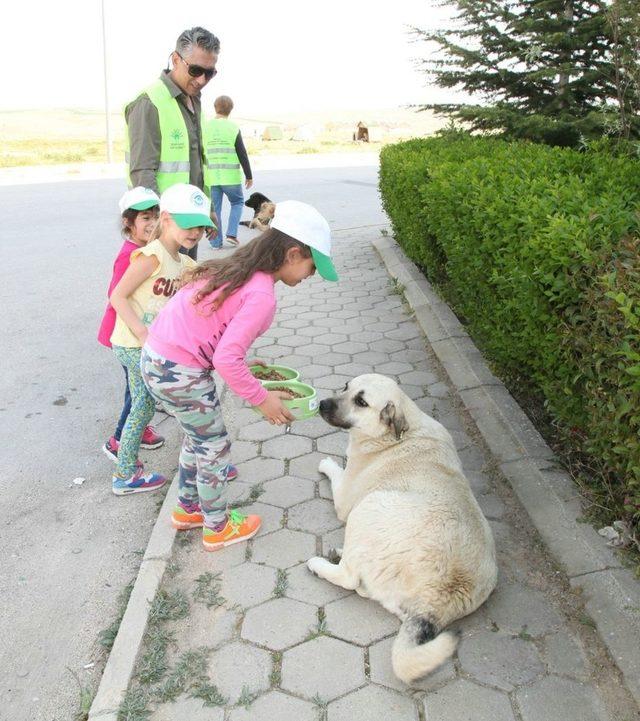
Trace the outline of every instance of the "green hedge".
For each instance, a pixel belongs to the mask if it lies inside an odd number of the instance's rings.
[[[507,383],[543,398],[549,414],[564,430],[570,430],[593,460],[603,483],[632,514],[640,510],[640,162],[602,152],[580,152],[524,143],[465,137],[416,140],[385,147],[381,153],[380,182],[383,205],[391,220],[395,236],[408,255],[442,291]]]

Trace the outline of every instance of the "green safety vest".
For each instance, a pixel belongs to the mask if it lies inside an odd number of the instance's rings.
[[[238,157],[235,150],[235,143],[239,130],[237,125],[225,118],[216,118],[204,124],[203,129],[203,140],[205,160],[204,175],[204,182],[207,187],[218,185],[237,185],[242,183],[243,177]]]
[[[185,121],[176,99],[172,97],[167,86],[159,79],[142,92],[147,95],[158,111],[161,139],[160,157],[156,180],[160,193],[172,186],[179,183],[190,183],[189,137]],[[125,134],[125,160],[127,164],[127,179],[130,188],[132,185],[129,173],[129,135],[128,130]],[[204,123],[201,115],[201,126],[204,131]]]

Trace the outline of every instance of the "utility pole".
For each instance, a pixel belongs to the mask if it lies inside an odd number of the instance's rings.
[[[112,163],[112,145],[110,119],[110,115],[108,91],[107,51],[106,37],[105,6],[105,0],[101,0],[101,15],[102,29],[103,51],[104,88],[104,98],[106,125],[107,162]]]

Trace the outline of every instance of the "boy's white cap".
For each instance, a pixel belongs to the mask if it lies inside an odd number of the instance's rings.
[[[302,202],[293,200],[288,200],[277,203],[271,223],[271,227],[278,230],[307,245],[311,250],[314,262],[319,275],[327,280],[338,281],[338,276],[331,258],[331,236],[329,224],[323,216],[312,206]]]
[[[193,185],[187,184],[176,184],[164,191],[160,198],[160,210],[168,212],[179,227],[186,229],[205,226],[214,227],[210,217],[211,201],[200,189]]]
[[[159,197],[152,189],[138,186],[125,192],[119,201],[120,212],[123,213],[129,209],[141,211],[159,205],[160,201]]]

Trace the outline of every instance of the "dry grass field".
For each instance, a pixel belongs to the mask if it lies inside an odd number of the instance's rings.
[[[299,154],[374,151],[389,143],[408,138],[430,135],[446,123],[442,118],[434,118],[430,112],[419,112],[401,108],[390,110],[358,110],[320,113],[271,114],[265,118],[233,115],[232,119],[239,124],[250,156],[273,153],[280,154]],[[91,162],[106,162],[106,126],[104,112],[76,109],[53,109],[49,110],[32,110],[0,111],[0,136],[3,140],[0,156],[0,167]],[[122,161],[124,124],[121,113],[113,113],[111,119],[114,161]],[[370,143],[354,142],[352,137],[359,120],[369,127]],[[271,127],[280,128],[281,139],[263,140],[264,130]]]

